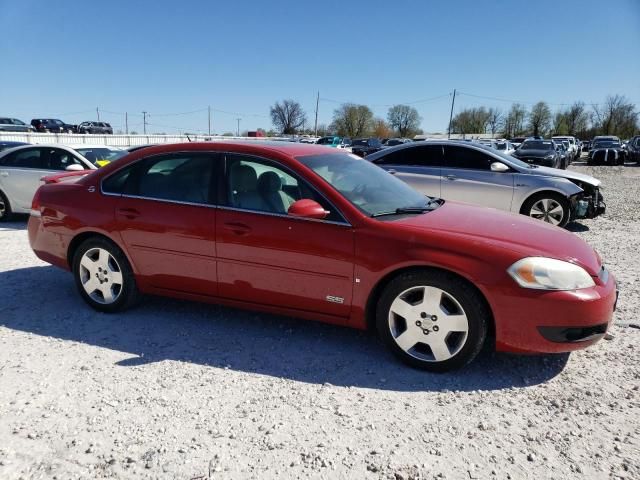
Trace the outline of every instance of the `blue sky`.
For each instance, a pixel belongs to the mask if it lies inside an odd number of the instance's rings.
[[[124,111],[129,112],[130,129],[142,132],[142,110],[149,112],[150,131],[207,130],[207,105],[213,110],[213,130],[219,133],[236,130],[236,118],[241,118],[240,129],[270,128],[269,107],[277,100],[291,98],[300,102],[313,123],[316,92],[320,91],[319,123],[330,123],[334,108],[347,101],[367,104],[383,119],[390,104],[412,102],[423,118],[422,127],[429,132],[445,131],[448,120],[452,89],[468,94],[526,102],[549,101],[554,109],[572,101],[602,102],[607,94],[622,94],[640,106],[640,0],[399,1],[395,2],[349,1],[297,2],[211,1],[127,1],[79,2],[27,0],[0,0],[0,69],[3,78],[0,93],[0,115],[14,116],[28,122],[34,117],[55,115],[70,123],[96,119],[95,107],[100,107],[102,119],[124,129]],[[510,102],[460,95],[456,98],[456,109],[482,105],[510,108]]]

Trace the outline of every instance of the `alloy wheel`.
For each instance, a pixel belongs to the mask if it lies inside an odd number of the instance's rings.
[[[425,286],[415,286],[400,293],[391,304],[388,315],[388,325],[394,341],[405,353],[419,360],[429,362],[443,362],[455,356],[462,349],[466,342],[469,330],[469,322],[466,314],[459,301],[447,292],[437,287]]]
[[[0,195],[0,219],[4,218],[6,214],[7,210],[6,209],[6,205],[3,198],[2,199],[2,195]]]
[[[533,204],[530,210],[530,216],[554,225],[560,225],[565,214],[564,209],[558,201],[548,198],[543,198]]]
[[[107,305],[114,303],[119,297],[123,289],[123,276],[122,271],[115,258],[106,250],[102,248],[91,248],[82,256],[79,267],[80,281],[85,292],[95,301],[102,304]]]

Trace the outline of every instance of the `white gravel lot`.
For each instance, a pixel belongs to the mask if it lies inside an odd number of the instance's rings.
[[[94,312],[81,301],[70,275],[36,259],[28,246],[25,219],[0,225],[0,479],[97,478],[145,479],[276,478],[505,479],[640,478],[640,282],[638,275],[640,236],[640,167],[573,167],[603,179],[608,210],[603,217],[571,225],[575,232],[598,249],[618,279],[621,292],[612,333],[614,337],[587,350],[560,356],[522,357],[485,352],[469,367],[453,374],[435,375],[409,369],[396,361],[372,335],[348,329],[225,308],[149,297],[137,309],[115,317]]]

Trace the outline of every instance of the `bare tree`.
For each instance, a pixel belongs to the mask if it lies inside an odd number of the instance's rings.
[[[486,130],[489,119],[489,112],[484,106],[479,108],[469,108],[461,111],[452,119],[451,132],[466,135],[467,134],[484,134]]]
[[[506,117],[503,124],[503,133],[506,138],[511,138],[515,136],[519,136],[525,134],[526,131],[524,126],[527,115],[527,110],[522,104],[514,103]]]
[[[501,126],[503,119],[503,114],[501,110],[494,107],[488,108],[488,114],[487,125],[492,136],[495,136]]]
[[[334,111],[332,129],[339,135],[353,137],[358,137],[367,135],[372,130],[373,114],[369,107],[365,105],[357,105],[348,103],[342,105]]]
[[[542,135],[543,136],[549,132],[552,121],[552,115],[549,107],[545,102],[541,101],[533,106],[529,115],[529,127],[534,136]]]
[[[629,137],[638,131],[638,112],[635,111],[635,105],[627,100],[626,97],[619,95],[613,95],[606,98],[604,104],[594,106],[593,111],[594,126],[598,133],[606,135],[617,135],[623,137]]]
[[[284,134],[292,134],[296,133],[296,130],[306,122],[306,114],[299,103],[289,99],[281,101],[283,103],[277,102],[270,108],[270,115],[273,123],[277,130],[278,130]]]
[[[392,137],[394,133],[390,125],[381,118],[374,118],[372,126],[372,135],[379,138],[388,138]]]
[[[422,119],[415,108],[405,105],[395,105],[389,108],[387,116],[387,119],[390,126],[397,131],[400,137],[405,137],[417,133]]]

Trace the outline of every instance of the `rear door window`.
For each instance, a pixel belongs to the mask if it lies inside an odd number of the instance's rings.
[[[8,167],[32,169],[45,169],[44,157],[42,154],[42,148],[31,148],[18,151],[4,157],[0,163],[3,166]]]
[[[419,166],[424,167],[439,167],[443,166],[443,147],[440,145],[421,145],[400,149],[390,153],[372,162],[379,165]]]

